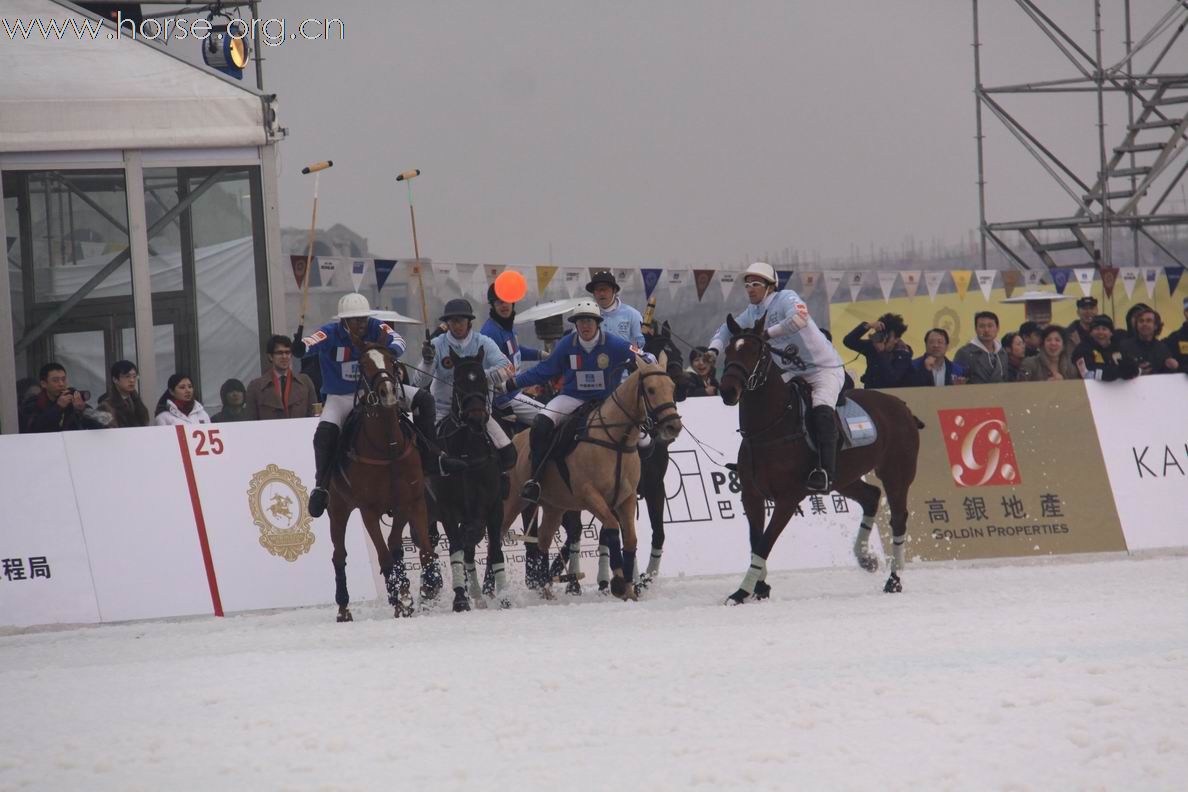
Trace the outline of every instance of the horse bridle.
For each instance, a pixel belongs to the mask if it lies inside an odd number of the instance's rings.
[[[753,338],[759,342],[763,350],[757,359],[755,365],[752,370],[748,372],[745,366],[737,360],[728,361],[723,373],[723,380],[732,370],[736,369],[741,372],[740,378],[746,391],[754,391],[763,387],[766,383],[772,360],[772,347],[759,334],[752,332],[745,332],[733,338],[732,342],[746,338]]]
[[[461,422],[466,423],[465,415],[467,402],[481,399],[483,404],[484,424],[490,416],[489,403],[489,391],[475,392],[460,394],[457,385],[457,372],[455,372],[451,398],[451,411],[455,418]],[[485,379],[485,371],[480,374]]]
[[[640,378],[637,390],[638,397],[645,403],[644,417],[636,424],[645,432],[649,433],[661,426],[679,420],[679,415],[674,401],[653,405],[647,393],[645,382],[648,377],[655,376],[668,376],[667,372],[655,371],[647,372],[639,371]],[[631,412],[618,400],[616,393],[612,390],[611,395],[612,400],[624,414],[630,416]],[[604,422],[600,425],[608,435],[610,426]],[[661,411],[672,410],[667,415],[660,416]]]

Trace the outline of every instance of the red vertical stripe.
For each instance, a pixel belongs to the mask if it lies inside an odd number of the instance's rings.
[[[220,617],[224,616],[214,567],[209,545],[208,538],[186,435],[187,425],[177,425],[176,429],[182,461],[186,476],[196,525],[210,590],[214,614]]]

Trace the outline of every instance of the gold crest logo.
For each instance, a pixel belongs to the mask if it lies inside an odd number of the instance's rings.
[[[600,353],[597,358],[597,366],[601,369],[608,369],[610,362],[609,356],[605,353]]]
[[[294,562],[312,547],[315,537],[310,528],[312,519],[307,510],[307,490],[294,471],[279,468],[276,464],[269,464],[265,469],[256,473],[252,478],[247,492],[249,507],[255,523],[260,531],[259,543],[271,554],[279,556],[290,562]]]

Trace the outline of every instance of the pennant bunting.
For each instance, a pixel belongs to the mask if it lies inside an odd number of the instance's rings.
[[[1160,269],[1159,267],[1145,267],[1143,270],[1143,278],[1147,293],[1149,299],[1154,299],[1157,280]]]
[[[845,277],[846,273],[842,271],[824,271],[823,275],[826,291],[827,301],[832,302],[834,296]]]
[[[1165,273],[1168,283],[1169,295],[1174,295],[1179,282],[1184,274],[1186,268],[1180,267],[1170,267],[1165,267]]]
[[[1096,269],[1089,267],[1081,267],[1074,270],[1075,276],[1077,281],[1080,286],[1084,296],[1092,296],[1092,291]]]
[[[799,277],[801,286],[799,294],[803,299],[807,299],[814,291],[820,281],[821,274],[817,272],[802,272]]]
[[[335,276],[340,269],[344,268],[345,260],[339,257],[323,256],[316,257],[321,287],[327,287],[333,284]]]
[[[444,292],[450,288],[450,282],[457,283],[457,276],[456,265],[451,263],[439,263],[435,262],[431,264],[433,275],[434,285],[436,288],[431,290],[438,292]]]
[[[495,279],[508,268],[504,265],[484,265],[486,285],[494,284]]]
[[[713,280],[714,270],[710,269],[692,269],[694,283],[696,288],[698,301],[701,301],[705,292]]]
[[[921,278],[921,270],[901,270],[900,274],[904,287],[906,293],[909,299],[913,299],[918,292]]]
[[[304,255],[290,255],[291,265],[297,284],[299,288],[303,286],[304,280],[306,275],[307,257]]]
[[[740,278],[740,272],[722,270],[717,272],[717,279],[718,283],[721,288],[723,300],[726,301],[735,284]]]
[[[960,270],[952,270],[950,274],[953,280],[956,293],[958,294],[959,298],[963,300],[972,278],[973,272],[970,270],[962,269]]]
[[[359,292],[363,282],[367,266],[369,259],[351,259],[351,278],[354,292]]]
[[[1112,299],[1119,271],[1118,267],[1102,267],[1100,271],[1102,278],[1103,290],[1105,297]]]
[[[666,269],[664,273],[664,281],[667,287],[670,298],[675,297],[676,293],[683,287],[687,286],[690,272],[686,269]]]
[[[791,270],[776,270],[777,278],[777,292],[785,289],[790,278],[793,273]]]
[[[1070,268],[1055,268],[1051,270],[1054,284],[1058,293],[1063,295],[1072,273]]]
[[[616,281],[623,290],[631,290],[636,288],[636,274],[639,270],[624,268],[617,268],[612,271],[616,279]]]
[[[1002,274],[1003,283],[1005,294],[1009,298],[1020,283],[1022,279],[1022,273],[1016,270],[1004,270]]]
[[[536,266],[536,278],[538,289],[538,294],[543,295],[555,276],[559,268],[551,265]]]
[[[890,270],[892,271],[879,270],[877,273],[878,282],[885,302],[889,302],[890,296],[894,288],[899,275],[898,271]]]
[[[1119,269],[1119,278],[1123,285],[1124,290],[1128,300],[1132,300],[1134,290],[1140,276],[1140,270],[1136,267],[1125,267]]]
[[[976,270],[974,274],[978,285],[986,302],[990,301],[993,288],[996,277],[997,270]]]
[[[1043,282],[1043,272],[1039,270],[1028,270],[1025,274],[1025,285],[1029,287],[1041,285]]]
[[[374,259],[373,264],[377,287],[377,291],[381,291],[389,276],[396,265],[398,261],[383,259]],[[419,269],[414,263],[412,270]]]
[[[660,268],[643,268],[640,271],[644,286],[645,294],[645,299],[650,298],[660,280],[663,270]]]
[[[860,271],[846,272],[847,283],[849,288],[850,297],[852,302],[856,302],[863,286],[864,272]]]
[[[563,285],[569,298],[574,298],[584,286],[588,279],[586,272],[581,268],[563,268],[562,273]]]
[[[935,301],[940,286],[946,274],[944,270],[930,270],[924,272],[924,280],[931,301]]]

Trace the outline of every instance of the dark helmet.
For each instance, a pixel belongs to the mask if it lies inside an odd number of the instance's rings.
[[[463,298],[455,298],[448,301],[445,305],[439,320],[444,321],[452,317],[462,317],[472,320],[475,318],[472,305],[469,301]]]
[[[494,283],[492,283],[488,286],[487,295],[487,300],[490,305],[494,305],[494,304],[498,298],[496,294],[495,289]]]
[[[592,294],[596,286],[600,284],[610,285],[617,294],[621,290],[612,272],[608,271],[601,271],[594,274],[591,280],[585,287],[586,291]]]

